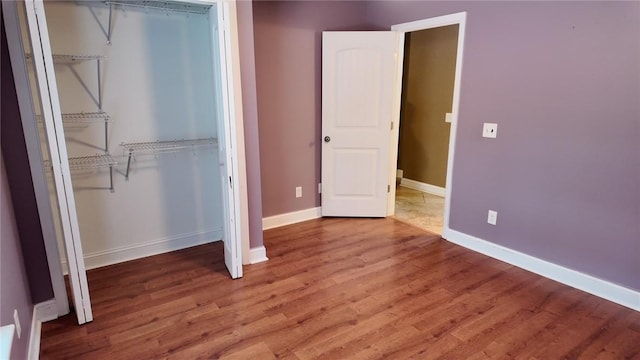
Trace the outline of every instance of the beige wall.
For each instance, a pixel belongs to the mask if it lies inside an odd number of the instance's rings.
[[[409,33],[406,40],[399,153],[398,168],[403,170],[405,178],[441,187],[445,185],[449,140],[450,124],[445,121],[445,113],[451,112],[457,43],[458,25],[436,28]]]

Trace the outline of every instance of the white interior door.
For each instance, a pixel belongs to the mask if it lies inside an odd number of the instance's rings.
[[[378,32],[323,32],[322,92],[322,216],[386,217],[387,211],[387,199],[390,188],[389,175],[391,134],[398,115],[394,113],[394,92],[396,88],[398,69],[398,52],[401,47],[402,35],[392,31]]]
[[[38,90],[41,98],[42,112],[47,139],[61,219],[63,238],[66,254],[73,300],[76,312],[78,323],[83,324],[93,320],[92,312],[85,266],[69,165],[64,131],[55,75],[54,66],[43,2],[42,0],[25,0],[27,19],[33,54]]]
[[[214,72],[216,80],[218,119],[218,130],[219,156],[223,201],[223,236],[225,264],[232,278],[242,277],[241,227],[241,214],[239,206],[240,201],[237,151],[233,147],[236,130],[236,121],[234,94],[233,88],[234,84],[230,75],[232,71],[232,53],[230,31],[223,31],[225,24],[229,24],[229,17],[236,14],[231,14],[234,10],[228,2],[223,2],[212,8],[210,18],[217,18],[218,20],[212,29],[212,47],[215,66]],[[217,14],[212,13],[217,10]]]

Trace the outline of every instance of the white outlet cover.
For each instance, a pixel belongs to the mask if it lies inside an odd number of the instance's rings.
[[[497,126],[499,126],[495,123],[484,123],[483,126],[483,131],[482,136],[486,138],[496,138],[497,136]]]
[[[303,187],[299,186],[295,188],[296,192],[296,198],[298,198],[302,197],[302,188]]]

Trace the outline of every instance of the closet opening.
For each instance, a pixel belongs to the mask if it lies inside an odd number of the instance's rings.
[[[49,195],[38,204],[47,204],[53,221],[52,238],[57,239],[58,271],[52,271],[52,281],[60,287],[61,273],[68,274],[79,323],[93,320],[86,270],[222,240],[224,244],[224,260],[233,279],[242,276],[241,257],[240,205],[239,172],[240,157],[234,150],[245,144],[238,142],[235,110],[240,99],[235,97],[234,58],[230,31],[223,31],[235,13],[234,5],[225,2],[125,1],[90,1],[56,2],[28,1],[17,4],[16,10],[28,81],[29,99],[36,115],[22,121],[36,133],[26,141],[37,142],[39,159]]]

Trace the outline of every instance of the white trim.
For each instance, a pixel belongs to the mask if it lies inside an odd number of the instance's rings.
[[[425,19],[408,22],[394,25],[391,26],[391,30],[395,31],[408,32],[440,27],[451,25],[459,24],[466,19],[466,12],[459,12],[461,13],[456,13]]]
[[[28,355],[27,359],[32,360],[36,360],[39,358],[41,334],[41,323],[53,320],[58,318],[57,302],[53,299],[36,304],[33,309],[31,328],[29,339]]]
[[[254,264],[262,262],[269,260],[266,254],[266,249],[263,245],[259,247],[253,248],[250,249],[250,255],[249,262],[250,264]]]
[[[640,292],[567,268],[493,243],[450,229],[444,229],[442,237],[451,242],[456,244],[521,268],[591,294],[627,307],[640,312]]]
[[[283,226],[305,221],[315,219],[322,217],[321,213],[322,207],[317,207],[304,210],[282,214],[264,218],[262,219],[263,225],[263,230],[266,230]]]
[[[400,184],[402,186],[440,197],[446,197],[446,189],[438,186],[420,182],[415,180],[413,180],[406,178],[402,178]]]
[[[225,128],[225,151],[227,172],[230,188],[225,187],[229,194],[229,241],[224,244],[228,248],[225,254],[225,263],[232,278],[242,277],[242,257],[248,250],[250,244],[245,150],[240,65],[239,44],[237,22],[236,1],[215,1],[219,4],[218,9],[219,32],[220,61],[224,71],[219,72],[222,78],[222,88]]]
[[[408,32],[459,24],[458,30],[457,49],[454,83],[451,121],[446,179],[445,189],[446,189],[443,219],[443,233],[449,229],[450,212],[452,188],[452,175],[454,163],[455,142],[457,131],[460,98],[461,80],[465,39],[466,20],[467,12],[462,12],[442,16],[398,24],[392,26],[391,31]],[[389,199],[389,211],[393,212],[393,207],[395,202]],[[390,169],[391,173],[396,171],[395,165]],[[393,191],[389,195],[396,195]]]
[[[388,162],[389,170],[388,181],[389,189],[387,195],[387,204],[386,215],[391,216],[395,214],[395,196],[396,189],[395,185],[397,180],[398,171],[397,171],[399,147],[399,134],[401,118],[402,96],[404,64],[404,56],[405,32],[397,32],[397,41],[395,57],[395,67],[394,88],[392,94],[392,123],[389,144],[389,157]],[[402,169],[398,172],[402,173]]]
[[[210,230],[176,235],[133,245],[119,247],[85,254],[84,258],[87,269],[97,268],[127,261],[160,254],[217,241],[222,240],[222,230]],[[68,271],[66,258],[61,259],[64,273]]]

